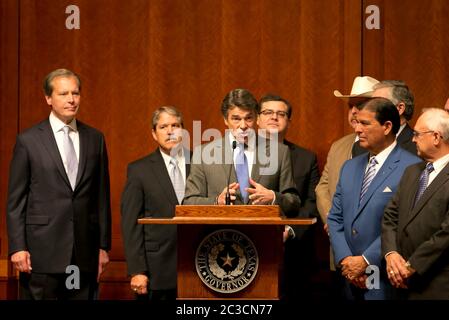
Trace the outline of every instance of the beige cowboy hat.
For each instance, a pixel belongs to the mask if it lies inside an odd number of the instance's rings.
[[[343,95],[339,90],[334,90],[334,95],[337,97],[347,101],[363,99],[371,97],[373,92],[373,88],[379,81],[369,76],[357,76],[354,80],[350,95]]]

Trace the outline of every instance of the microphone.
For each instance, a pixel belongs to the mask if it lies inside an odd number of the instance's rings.
[[[232,143],[232,161],[229,172],[228,176],[227,185],[227,191],[225,197],[225,203],[226,205],[230,205],[231,203],[231,198],[229,190],[230,178],[231,175],[234,162],[233,160],[234,152],[237,146],[237,142],[234,140]]]

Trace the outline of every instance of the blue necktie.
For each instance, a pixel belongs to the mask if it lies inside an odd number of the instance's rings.
[[[428,162],[425,168],[421,174],[419,180],[419,185],[417,193],[415,197],[414,206],[415,206],[427,187],[430,173],[435,170],[434,169],[432,162]]]
[[[235,165],[236,169],[237,179],[240,186],[240,191],[243,198],[245,204],[248,200],[248,193],[245,189],[249,187],[248,161],[246,156],[244,152],[244,145],[239,143],[238,148],[238,152],[236,157],[236,161]]]
[[[360,195],[360,199],[359,204],[362,202],[363,196],[364,196],[376,173],[375,167],[378,162],[377,161],[375,157],[372,157],[369,162],[368,168],[364,176],[363,183],[362,181],[362,186]]]

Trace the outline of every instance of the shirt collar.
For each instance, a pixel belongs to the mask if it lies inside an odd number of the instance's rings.
[[[253,152],[255,147],[253,142],[252,144],[251,141],[252,141],[251,139],[257,139],[257,136],[250,138],[250,142],[250,143],[246,144],[245,145],[245,151]],[[240,142],[236,140],[236,139],[232,133],[232,130],[229,130],[229,132],[228,136],[230,145],[232,151],[232,147],[233,141],[236,141],[237,145],[237,148],[239,144],[241,144]]]
[[[433,162],[433,165],[435,173],[438,174],[449,162],[449,154],[446,155]]]
[[[53,112],[51,112],[49,116],[49,121],[53,132],[56,133],[60,131],[62,131],[63,127],[68,126],[75,132],[77,132],[77,125],[75,117],[69,124],[65,124],[65,123],[55,116]]]
[[[391,145],[386,148],[376,155],[375,156],[376,159],[379,166],[382,166],[390,154],[397,144],[396,139]],[[370,160],[371,158],[373,156],[370,156]]]
[[[167,168],[169,166],[171,159],[175,159],[179,162],[177,163],[182,163],[182,161],[184,157],[184,150],[185,149],[181,148],[180,149],[173,157],[167,154],[161,150],[160,151],[161,154],[165,164],[166,164]]]

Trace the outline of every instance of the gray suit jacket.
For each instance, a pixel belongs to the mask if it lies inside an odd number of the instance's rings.
[[[408,299],[449,299],[449,164],[442,170],[427,188],[417,203],[413,206],[420,175],[425,166],[424,162],[406,168],[397,191],[385,209],[382,226],[382,255],[395,250],[405,258],[417,272],[409,279],[408,288]]]
[[[195,148],[193,155],[190,174],[187,180],[186,187],[186,191],[183,204],[198,205],[209,205],[214,204],[216,198],[223,190],[227,186],[229,174],[231,183],[237,181],[236,175],[233,163],[232,149],[227,134],[226,137]],[[300,205],[300,201],[296,187],[293,178],[290,154],[287,146],[277,143],[274,146],[272,141],[270,149],[270,143],[266,143],[265,148],[265,152],[259,152],[263,146],[257,146],[255,154],[255,162],[252,167],[251,178],[265,187],[271,190],[275,191],[276,199],[275,204],[279,205],[283,213],[288,216],[297,216]],[[238,190],[235,204],[243,204],[242,197]],[[271,155],[272,150],[277,148],[277,155]]]

